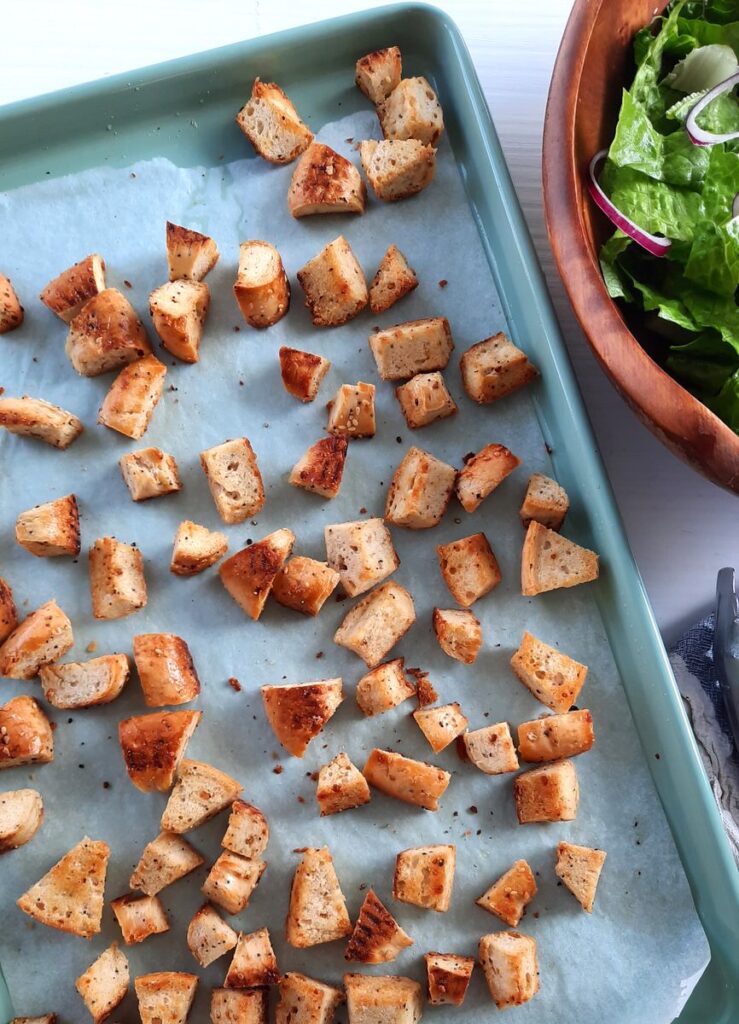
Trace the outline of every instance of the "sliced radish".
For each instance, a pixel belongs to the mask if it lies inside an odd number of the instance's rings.
[[[695,104],[691,109],[686,120],[685,126],[692,143],[699,146],[709,146],[730,141],[739,138],[739,131],[724,133],[714,133],[701,128],[697,123],[697,118],[708,105],[719,96],[732,90],[739,82],[739,71],[737,71],[710,90],[701,98]]]
[[[601,211],[611,220],[614,225],[630,238],[654,256],[661,257],[665,256],[671,247],[671,241],[663,236],[654,235],[649,233],[640,227],[623,214],[612,202],[598,183],[596,176],[596,169],[601,160],[607,156],[608,151],[604,149],[595,154],[589,165],[588,190],[593,200]]]

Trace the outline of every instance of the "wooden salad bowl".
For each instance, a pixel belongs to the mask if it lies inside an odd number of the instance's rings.
[[[547,229],[558,270],[578,320],[603,369],[639,418],[669,449],[712,481],[739,494],[739,436],[670,376],[651,357],[631,330],[631,326],[649,347],[649,332],[631,312],[622,311],[608,294],[600,272],[597,252],[614,227],[592,202],[586,186],[589,161],[596,152],[610,145],[618,116],[622,88],[630,83],[635,70],[632,57],[632,38],[667,2],[660,0],[575,0],[556,60],[548,98],[543,141],[543,184]]]

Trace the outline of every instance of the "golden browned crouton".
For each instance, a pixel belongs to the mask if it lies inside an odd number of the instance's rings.
[[[375,385],[359,381],[356,385],[345,384],[341,385],[332,399],[327,405],[329,415],[326,429],[330,434],[344,436],[349,439],[357,439],[373,437],[376,431],[375,404]]]
[[[575,819],[579,800],[579,789],[575,767],[570,760],[562,760],[523,772],[514,781],[514,797],[518,819],[521,824],[546,821],[567,821]]]
[[[162,832],[153,840],[147,844],[129,880],[129,886],[151,896],[157,895],[160,891],[182,878],[204,863],[204,859],[182,836],[167,832]]]
[[[32,612],[17,626],[0,647],[0,675],[13,679],[33,679],[42,666],[57,661],[73,646],[74,640],[71,622],[55,601],[51,600]]]
[[[96,376],[125,366],[151,354],[151,348],[145,328],[127,298],[118,289],[108,288],[90,298],[70,322],[65,348],[66,353],[75,370],[83,376]]]
[[[268,1024],[268,1012],[269,1004],[268,991],[264,989],[243,990],[235,989],[217,988],[212,990],[210,1009],[210,1024]],[[296,1020],[289,1024],[299,1024]]]
[[[348,445],[347,437],[330,437],[321,439],[310,447],[294,466],[289,477],[289,483],[328,499],[332,499],[338,495],[341,485]]]
[[[522,552],[521,577],[522,592],[524,596],[531,596],[561,588],[569,588],[595,580],[599,575],[599,561],[597,553],[585,548],[532,520],[529,524]]]
[[[282,382],[288,393],[303,402],[311,402],[316,398],[319,388],[331,365],[330,361],[322,356],[288,347],[283,345],[279,351],[279,358]]]
[[[528,904],[536,894],[537,886],[533,872],[526,860],[517,860],[482,896],[475,901],[477,905],[497,916],[505,923],[512,927],[517,927]]]
[[[329,566],[339,573],[344,590],[350,596],[357,596],[367,591],[393,573],[400,563],[389,531],[381,519],[374,518],[330,525],[324,527],[324,536]]]
[[[133,784],[143,792],[158,791],[167,792],[173,785],[177,769],[183,757],[188,743],[202,716],[201,711],[179,711],[175,712],[158,712],[129,718],[119,722],[119,740],[127,771]]]
[[[137,440],[141,438],[148,428],[153,412],[161,397],[167,368],[154,355],[147,355],[123,368],[113,382],[101,406],[98,416],[98,422],[126,436]]]
[[[52,1013],[46,1015],[34,1017],[14,1017],[10,1023],[11,1024],[57,1024],[57,1015]]]
[[[265,862],[246,858],[230,851],[224,851],[214,863],[202,887],[202,891],[208,899],[232,915],[242,912],[248,905],[249,901],[267,866]]]
[[[472,664],[476,659],[482,643],[482,632],[479,620],[469,610],[433,608],[433,628],[440,646],[447,655],[466,664]]]
[[[194,230],[166,221],[166,241],[167,257],[170,282],[183,279],[199,282],[213,269],[219,258],[218,247],[212,238]]]
[[[456,863],[456,846],[451,845],[433,845],[407,849],[397,854],[393,883],[393,897],[397,900],[410,904],[439,912],[446,912],[450,907]]]
[[[520,1005],[530,1000],[539,991],[539,975],[535,939],[514,931],[503,931],[482,936],[479,943],[479,959],[491,997],[499,1009]]]
[[[538,371],[529,361],[525,353],[516,347],[504,333],[500,332],[472,346],[461,356],[460,365],[463,383],[468,396],[477,403],[485,404],[493,402],[521,388],[537,377]]]
[[[11,587],[1,576],[0,578],[0,644],[1,646],[4,642],[17,626],[17,615]]]
[[[341,752],[331,761],[319,769],[316,794],[321,816],[327,816],[360,806],[370,801],[370,793],[367,781],[345,753]]]
[[[71,413],[51,403],[25,395],[20,398],[0,397],[0,426],[14,434],[36,438],[60,449],[66,449],[83,431],[83,423]]]
[[[444,129],[442,110],[436,95],[426,78],[420,76],[401,80],[378,108],[378,116],[385,139],[398,140],[419,140],[425,144],[437,145]]]
[[[376,667],[414,623],[416,615],[412,597],[405,588],[393,581],[388,581],[366,594],[346,615],[334,636],[334,642],[351,650],[361,658],[370,669]]]
[[[286,924],[286,936],[288,943],[297,948],[306,948],[343,938],[351,933],[352,927],[329,849],[325,846],[321,848],[306,848],[302,853],[302,859],[295,872],[291,888],[289,909]]]
[[[40,794],[35,789],[20,789],[14,791],[0,792],[0,854],[16,849],[28,843],[36,833],[43,822],[44,814],[43,802]]]
[[[304,556],[295,556],[286,563],[275,579],[271,593],[275,600],[285,606],[313,617],[319,613],[323,605],[340,581],[340,574],[327,564]]]
[[[180,637],[167,633],[137,634],[133,639],[133,654],[146,706],[153,707],[184,704],[194,700],[200,692],[200,682],[187,643]]]
[[[452,494],[457,470],[418,447],[411,447],[395,470],[388,492],[385,509],[385,519],[393,524],[413,529],[427,529],[437,525],[443,517]]]
[[[344,956],[346,960],[364,963],[385,963],[394,960],[403,949],[412,945],[413,941],[401,927],[375,894],[370,888],[365,896]]]
[[[279,252],[271,243],[259,240],[252,240],[241,243],[237,277],[233,287],[235,297],[245,321],[254,328],[267,328],[278,322],[288,312],[290,301],[290,287]]]
[[[455,702],[450,704],[438,706],[427,706],[418,708],[412,715],[434,752],[439,752],[445,748],[464,732],[468,724],[468,720],[462,712],[459,704]]]
[[[404,658],[399,658],[378,666],[363,676],[357,684],[355,695],[357,703],[364,714],[370,716],[385,712],[397,706],[404,701],[416,695],[416,685],[406,677],[404,671]]]
[[[186,519],[179,525],[175,538],[170,566],[170,571],[176,575],[185,576],[195,575],[216,563],[228,551],[228,540],[224,533],[210,530]]]
[[[311,740],[319,734],[336,711],[343,700],[342,678],[336,678],[301,684],[261,686],[261,693],[267,719],[281,745],[293,756],[302,758]]]
[[[305,303],[315,326],[339,326],[352,319],[367,305],[369,297],[366,283],[362,269],[348,242],[341,234],[326,246],[297,272],[297,278],[305,294]]]
[[[499,444],[489,444],[467,460],[457,476],[456,491],[460,503],[467,512],[474,512],[486,497],[501,484],[506,477],[520,464],[520,460],[504,446]]]
[[[267,987],[278,983],[280,978],[277,961],[270,939],[268,928],[262,928],[250,934],[240,933],[235,951],[224,982],[225,988],[236,989],[245,989]]]
[[[68,323],[76,316],[88,300],[105,290],[106,286],[105,273],[105,264],[101,256],[95,252],[62,272],[45,287],[39,296],[42,303],[63,320]]]
[[[433,765],[405,757],[395,752],[375,748],[371,752],[364,767],[363,772],[368,782],[385,794],[401,801],[433,811],[438,810],[438,801],[448,787],[451,777],[449,773]]]
[[[0,272],[0,334],[8,333],[20,326],[24,317],[24,310],[9,278]]]
[[[234,948],[238,940],[238,934],[218,913],[210,904],[206,903],[195,913],[188,926],[187,935],[187,943],[191,953],[201,966],[206,967]]]
[[[415,272],[401,251],[393,244],[388,247],[370,285],[369,294],[369,303],[372,313],[380,313],[385,311],[418,286],[418,279]]]
[[[149,296],[149,307],[154,327],[165,349],[188,364],[199,360],[199,349],[205,321],[210,305],[210,290],[205,282],[192,280],[173,280],[154,290]]]
[[[242,788],[241,784],[224,772],[208,764],[193,760],[183,760],[177,771],[177,778],[161,818],[161,827],[164,832],[183,833],[198,827],[215,816],[232,803],[240,795]]]
[[[378,199],[389,202],[400,200],[421,192],[432,182],[435,171],[436,149],[417,140],[365,140],[360,143],[360,159],[369,183]]]
[[[430,1005],[450,1005],[459,1006],[463,1004],[475,964],[475,958],[435,952],[430,952],[424,955],[427,973],[428,1001]]]
[[[124,617],[145,606],[147,602],[147,592],[144,570],[143,556],[138,548],[119,541],[112,537],[105,537],[96,540],[89,550],[89,573],[93,616],[98,619],[116,619]]]
[[[248,859],[255,859],[260,858],[268,843],[269,837],[269,829],[267,821],[263,813],[256,807],[237,798],[231,806],[227,830],[221,842],[223,847]]]
[[[518,740],[521,759],[528,762],[541,762],[573,757],[592,748],[594,741],[593,722],[591,713],[584,709],[537,719],[518,725]]]
[[[357,86],[370,100],[373,104],[378,105],[396,88],[400,81],[402,64],[401,51],[396,45],[374,51],[357,60],[355,68],[355,78]]]
[[[53,734],[50,722],[35,699],[27,696],[17,696],[0,707],[0,769],[39,763],[50,763],[53,759],[54,753]]]
[[[42,666],[39,674],[45,698],[52,706],[62,709],[82,708],[110,703],[119,696],[130,675],[129,658],[124,654],[110,654],[86,661]]]
[[[555,872],[560,879],[576,898],[586,912],[591,913],[601,872],[607,855],[604,851],[572,844],[561,841],[557,846]]]
[[[528,632],[524,632],[521,643],[511,660],[511,667],[518,678],[537,699],[557,713],[566,713],[575,702],[585,682],[588,670],[586,666],[539,640]]]
[[[239,523],[256,514],[262,509],[265,499],[264,488],[256,457],[248,438],[233,439],[201,452],[200,459],[217,510],[222,520],[228,524]]]
[[[520,767],[507,721],[471,731],[464,735],[464,744],[467,757],[472,764],[485,774],[494,775],[515,771]]]
[[[416,1024],[422,1018],[423,998],[421,986],[415,981],[407,977],[383,975],[367,976],[347,973],[344,977],[349,1020],[353,1024]]]
[[[446,387],[442,374],[437,371],[435,372],[418,374],[396,389],[396,396],[400,404],[403,415],[409,428],[416,429],[429,425],[437,420],[449,417],[457,412],[457,407]]]
[[[276,577],[290,556],[296,538],[291,530],[284,528],[277,530],[233,555],[220,566],[219,574],[224,587],[242,609],[254,620],[259,619]]]
[[[496,558],[484,533],[481,532],[437,547],[437,553],[442,576],[453,598],[464,607],[468,607],[495,588],[501,582],[501,574]]]
[[[527,526],[533,520],[552,530],[559,531],[569,509],[569,499],[567,494],[560,484],[545,475],[535,473],[530,477],[524,499],[519,512],[524,525]]]
[[[110,850],[105,842],[92,840],[85,836],[49,870],[46,874],[16,901],[21,910],[41,924],[88,939],[100,932],[103,907],[105,882]]]
[[[169,922],[163,906],[157,896],[139,895],[127,895],[111,901],[111,907],[121,930],[125,945],[132,945],[142,942],[151,935],[164,933],[169,930]]]
[[[134,501],[143,501],[179,491],[182,485],[176,460],[173,456],[156,447],[150,447],[124,454],[118,461],[124,481]]]
[[[158,972],[140,976],[135,979],[134,986],[138,1002],[138,1008],[141,1024],[185,1024],[194,999],[198,981],[197,976],[182,972]]]
[[[269,162],[280,164],[289,163],[307,149],[313,139],[313,134],[301,120],[294,106],[282,89],[274,83],[266,83],[256,78],[253,85],[250,99],[239,112],[236,118],[237,124],[254,147],[257,153]]]
[[[279,982],[279,1002],[275,1010],[275,1024],[332,1024],[335,1010],[346,999],[342,990],[295,972],[287,972]]]
[[[107,1019],[126,996],[129,984],[129,966],[127,958],[114,941],[76,980],[75,986],[93,1020],[93,1024],[100,1024]]]
[[[386,329],[376,329],[369,335],[369,345],[376,362],[380,378],[390,381],[409,379],[421,373],[428,373],[444,369],[449,361],[454,345],[448,320],[444,317],[432,317],[401,323]]]
[[[315,214],[364,213],[366,190],[358,170],[351,162],[328,146],[314,141],[302,155],[295,168],[288,193],[288,207],[293,217],[298,218]]]
[[[16,541],[32,554],[38,557],[77,556],[80,550],[79,512],[75,496],[72,494],[37,506],[17,516],[15,531]]]

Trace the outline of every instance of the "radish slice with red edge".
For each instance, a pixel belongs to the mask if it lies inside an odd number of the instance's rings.
[[[739,131],[724,133],[714,133],[701,128],[697,123],[697,118],[708,105],[720,95],[730,91],[739,83],[739,71],[736,71],[722,82],[710,90],[702,97],[696,103],[691,109],[686,119],[685,126],[691,141],[695,145],[704,147],[726,142],[739,138]]]
[[[658,257],[665,257],[671,246],[671,241],[665,237],[651,234],[647,232],[632,221],[621,212],[608,197],[599,184],[596,177],[596,169],[601,160],[607,156],[608,150],[604,149],[595,154],[589,165],[588,190],[593,200],[598,207],[612,222],[621,231],[651,254]]]

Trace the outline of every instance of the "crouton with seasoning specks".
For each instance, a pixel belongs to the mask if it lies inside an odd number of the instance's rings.
[[[283,345],[279,351],[279,356],[281,376],[284,387],[289,394],[303,402],[311,402],[316,398],[320,385],[331,366],[331,362],[322,356],[288,347]]]
[[[519,751],[521,759],[528,762],[543,762],[572,757],[591,749],[594,743],[593,720],[590,711],[583,709],[536,719],[522,724],[518,726],[518,737]]]
[[[130,894],[111,901],[111,908],[120,927],[125,945],[136,945],[152,935],[161,934],[169,930],[169,922],[162,903],[157,896]]]
[[[37,882],[16,901],[19,908],[30,917],[44,925],[88,939],[100,932],[103,909],[105,883],[111,848],[104,842],[92,840],[86,836],[67,853]]]
[[[20,326],[24,318],[24,310],[9,278],[4,274],[0,272],[0,334],[8,333]]]
[[[520,464],[520,460],[504,446],[499,444],[491,444],[486,446],[467,460],[457,476],[456,493],[462,507],[468,512],[474,512],[486,497],[501,484],[506,477]]]
[[[346,960],[373,964],[390,962],[397,958],[400,952],[413,944],[413,940],[402,928],[373,891],[369,889],[365,896],[344,956]]]
[[[378,666],[363,676],[358,682],[355,695],[357,703],[365,716],[373,716],[388,711],[408,699],[416,695],[416,685],[406,677],[404,671],[404,658],[398,658]]]
[[[213,239],[197,231],[166,221],[166,245],[169,276],[169,281],[186,280],[201,282],[218,262],[219,256],[217,245]]]
[[[286,939],[294,948],[306,948],[340,939],[352,933],[352,926],[329,849],[325,846],[321,848],[306,848],[302,853],[302,858],[296,869],[291,887],[289,909],[286,924]]]
[[[319,734],[336,711],[343,700],[343,686],[341,677],[308,683],[281,685],[266,685],[261,687],[261,694],[267,719],[278,741],[292,756],[302,758],[311,740]]]
[[[330,437],[321,439],[310,447],[294,466],[289,477],[290,484],[316,494],[327,499],[332,499],[338,495],[341,485],[348,445],[346,437]]]
[[[375,748],[370,753],[363,770],[364,775],[369,783],[386,795],[406,803],[422,807],[432,811],[438,810],[438,801],[448,787],[451,777],[449,773],[433,765],[405,757],[395,752]]]
[[[442,576],[453,598],[461,605],[466,608],[495,588],[501,582],[501,575],[497,560],[484,533],[481,532],[437,547],[437,553]]]
[[[93,1020],[93,1024],[102,1024],[123,1000],[128,992],[129,980],[129,965],[126,957],[114,941],[75,981],[75,986]]]
[[[362,269],[348,242],[340,235],[326,246],[297,272],[297,278],[305,294],[305,305],[309,311],[314,326],[339,326],[354,318],[368,303],[369,295]]]
[[[57,1015],[52,1013],[47,1015],[32,1017],[14,1017],[10,1022],[10,1024],[58,1024],[58,1020]]]
[[[233,440],[229,440],[200,453],[200,462],[218,512],[222,520],[228,524],[240,523],[261,511],[265,500],[264,487],[256,456],[248,439],[243,437]]]
[[[34,679],[41,667],[59,660],[73,645],[74,639],[71,621],[55,601],[51,599],[26,617],[10,634],[0,647],[0,676],[21,680]]]
[[[158,972],[139,976],[135,979],[134,986],[138,1002],[138,1008],[141,1024],[185,1024],[194,999],[198,983],[197,975],[181,972]]]
[[[400,323],[385,329],[376,329],[369,335],[369,345],[377,366],[380,377],[385,381],[406,380],[419,374],[443,370],[448,364],[454,345],[448,320],[444,317],[432,317]]]
[[[265,862],[246,858],[230,851],[224,851],[214,863],[202,887],[202,891],[207,899],[219,906],[231,915],[241,913],[248,905],[249,901],[267,866]]]
[[[504,931],[481,936],[478,954],[490,994],[498,1009],[520,1005],[530,1000],[539,991],[539,974],[535,939],[514,931]]]
[[[362,774],[345,753],[341,752],[331,761],[319,769],[316,793],[316,797],[322,817],[338,813],[364,805],[371,800],[368,783]]]
[[[44,809],[41,795],[35,789],[21,789],[13,791],[0,792],[0,855],[19,848],[29,842],[41,826],[44,816]]]
[[[14,630],[18,623],[16,609],[11,586],[0,576],[0,644],[1,646]]]
[[[469,610],[433,608],[433,626],[439,645],[445,654],[465,664],[471,664],[475,662],[482,643],[482,633],[480,621]]]
[[[275,1024],[332,1024],[336,1008],[345,1000],[344,991],[296,972],[287,972],[279,981],[279,1001],[275,1010]]]
[[[385,518],[388,522],[411,529],[428,529],[438,525],[444,515],[453,491],[457,470],[418,447],[411,447],[395,470],[388,492],[385,508]]]
[[[575,897],[586,912],[591,913],[601,872],[607,855],[604,851],[560,841],[557,847],[555,873]]]
[[[494,775],[516,771],[519,765],[508,722],[502,722],[464,733],[464,746],[467,757],[472,764],[485,774]]]
[[[384,138],[392,140],[419,140],[424,144],[437,145],[444,129],[442,110],[436,95],[426,78],[419,76],[401,80],[385,100],[378,107],[378,115]]]
[[[231,989],[246,989],[268,987],[278,983],[280,977],[276,958],[267,928],[262,928],[250,934],[240,933],[235,951],[224,982],[225,987]]]
[[[313,139],[313,134],[301,120],[294,106],[282,89],[274,83],[263,82],[257,77],[254,81],[250,98],[237,115],[236,120],[241,130],[252,144],[258,154],[271,163],[283,164],[291,162],[308,148]]]
[[[429,425],[438,420],[450,417],[457,412],[457,407],[447,388],[441,373],[437,372],[418,374],[396,389],[396,396],[400,404],[403,415],[409,428],[416,429]]]
[[[87,661],[42,666],[39,673],[45,699],[53,706],[60,709],[84,708],[110,703],[119,696],[130,675],[130,667],[127,655],[120,653],[101,656]]]
[[[88,256],[62,272],[45,287],[39,297],[42,303],[68,324],[80,311],[86,302],[106,289],[105,264],[101,256],[95,253]]]
[[[421,986],[414,980],[401,976],[382,975],[368,976],[347,973],[344,977],[349,1020],[353,1024],[417,1024],[421,1019],[423,1007],[423,996]]]
[[[387,249],[369,288],[369,302],[371,311],[376,314],[386,311],[407,294],[418,286],[418,277],[404,255],[393,243]]]
[[[561,760],[524,772],[514,779],[514,799],[519,823],[524,824],[534,822],[570,821],[575,819],[579,800],[579,787],[575,768],[571,760]]]
[[[460,735],[464,732],[468,724],[468,720],[462,712],[459,704],[455,702],[446,705],[418,708],[412,715],[434,752],[441,752]]]
[[[351,650],[361,658],[369,668],[375,668],[415,622],[416,614],[412,597],[406,589],[393,581],[388,581],[366,594],[346,615],[334,636],[334,642]]]
[[[0,769],[52,762],[54,755],[53,733],[50,722],[35,699],[27,696],[17,696],[0,707]]]
[[[461,356],[460,365],[463,384],[469,397],[477,403],[486,404],[496,401],[528,384],[538,376],[538,371],[529,361],[525,353],[516,347],[504,333],[500,332],[472,346]]]
[[[521,574],[522,595],[533,596],[556,589],[572,587],[595,580],[599,575],[599,561],[597,553],[585,548],[532,520],[529,524],[522,551]]]
[[[435,952],[429,952],[424,955],[427,973],[428,1003],[433,1006],[444,1005],[460,1006],[463,1004],[475,964],[475,958]]]
[[[524,499],[520,509],[520,516],[525,527],[533,520],[552,530],[557,531],[561,528],[569,508],[569,499],[565,490],[554,480],[542,474],[535,473],[530,477]]]
[[[177,769],[183,757],[188,743],[202,716],[201,711],[163,711],[129,718],[119,722],[119,740],[126,768],[132,783],[143,792],[159,791],[166,792],[173,786]]]
[[[198,574],[216,563],[228,551],[228,540],[225,534],[218,531],[213,531],[186,519],[179,526],[175,537],[170,567],[172,573],[181,576],[190,576]]]
[[[273,598],[282,605],[307,615],[314,616],[318,614],[326,601],[340,581],[340,574],[327,564],[304,556],[295,556],[286,563],[275,579],[271,593]]]
[[[432,182],[435,173],[436,151],[431,145],[427,145],[418,140],[365,140],[360,143],[360,159],[369,183],[377,198],[383,201],[392,202],[409,197],[422,191]]]
[[[161,832],[156,838],[147,844],[129,880],[129,886],[150,896],[156,895],[165,888],[184,877],[204,863],[204,858],[181,836],[168,832]]]
[[[161,817],[161,827],[164,832],[183,833],[198,827],[218,814],[239,797],[242,790],[241,784],[226,773],[206,763],[185,759],[178,766],[176,781]]]
[[[277,530],[233,555],[220,566],[218,571],[223,585],[230,595],[249,617],[255,620],[259,619],[275,580],[291,553],[296,538],[291,530],[284,528]]]
[[[329,566],[339,573],[344,590],[350,597],[358,596],[384,580],[398,568],[400,561],[395,550],[390,533],[381,518],[368,519],[329,525],[324,528],[324,536]]]
[[[200,692],[200,681],[187,644],[181,637],[168,633],[137,634],[133,639],[133,655],[144,698],[144,703],[149,707],[184,704],[194,700]]]
[[[210,291],[208,285],[201,281],[185,280],[173,280],[152,291],[149,297],[149,307],[154,327],[166,350],[184,362],[193,363],[199,361],[199,349],[205,321],[210,305]]]
[[[243,317],[250,326],[260,329],[274,325],[286,315],[290,302],[290,287],[279,252],[271,243],[260,240],[251,240],[241,243],[237,277],[233,287],[235,297]]]
[[[533,696],[558,714],[567,712],[575,702],[586,680],[588,668],[525,631],[521,643],[511,659],[511,667],[521,683],[529,689]]]
[[[396,45],[374,51],[358,59],[355,66],[355,80],[358,87],[376,107],[400,84],[402,69],[401,50]]]
[[[350,161],[326,145],[314,141],[299,159],[293,174],[288,194],[288,207],[293,217],[297,218],[317,214],[364,213],[366,190],[358,170]]]
[[[511,927],[517,927],[528,904],[537,893],[536,881],[532,870],[526,860],[517,860],[482,896],[475,901],[477,905],[495,915]]]
[[[112,537],[105,537],[96,540],[89,550],[89,573],[93,616],[97,619],[120,619],[144,607],[148,601],[142,552],[137,548],[119,541]]]
[[[161,397],[167,368],[154,355],[149,355],[124,367],[113,382],[101,406],[98,416],[98,422],[130,438],[137,440],[143,436],[148,427],[155,409]]]
[[[188,926],[187,933],[187,945],[194,958],[201,966],[206,967],[236,947],[238,939],[238,934],[218,913],[210,904],[206,903],[195,913]]]
[[[326,429],[329,434],[355,439],[374,437],[376,430],[375,403],[375,385],[359,381],[356,385],[345,384],[341,385],[332,399],[327,405],[329,415]]]
[[[91,377],[121,368],[152,353],[151,346],[144,326],[127,298],[118,289],[108,288],[91,297],[70,321],[65,347],[65,352],[75,370],[82,376]]]
[[[176,460],[173,456],[156,447],[150,447],[124,454],[119,460],[119,465],[123,479],[134,501],[142,501],[177,492],[182,489],[182,485]]]
[[[268,991],[264,989],[242,990],[237,989],[215,988],[211,992],[210,1015],[210,1024],[268,1024],[268,1012],[269,1004]],[[290,1022],[290,1024],[298,1024],[298,1022]]]
[[[267,820],[262,812],[256,807],[240,799],[235,799],[231,806],[227,830],[221,842],[223,847],[248,859],[259,859],[266,848],[269,838],[269,829]]]
[[[65,449],[71,445],[83,431],[83,423],[71,413],[44,400],[25,395],[20,398],[0,397],[0,426],[14,434],[35,438],[59,449]]]
[[[447,912],[451,902],[456,864],[456,848],[453,844],[446,845],[440,844],[407,849],[397,853],[393,882],[393,899],[437,912]]]

